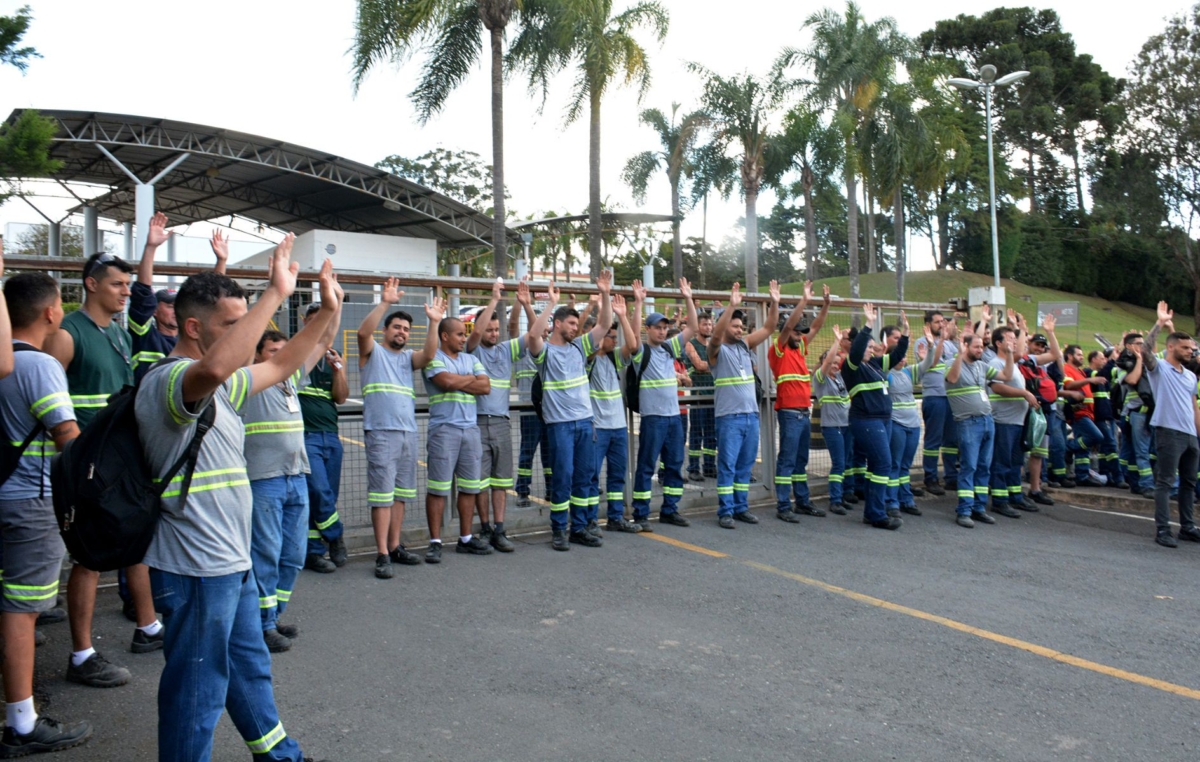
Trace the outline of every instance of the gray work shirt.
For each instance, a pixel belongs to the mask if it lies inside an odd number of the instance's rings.
[[[627,426],[624,401],[622,394],[621,375],[627,366],[620,356],[620,350],[615,350],[604,356],[597,356],[589,362],[589,390],[593,412],[595,428],[608,430],[623,429]]]
[[[518,393],[518,400],[527,403],[531,401],[532,382],[537,372],[537,364],[527,350],[518,360],[515,366],[516,370],[515,375]]]
[[[820,412],[820,423],[823,428],[834,428],[847,427],[849,423],[850,397],[840,373],[835,373],[830,377],[826,377],[818,367],[813,373],[813,394],[821,405]]]
[[[304,423],[295,384],[302,374],[298,371],[292,377],[249,398],[242,410],[242,417],[245,428],[245,455],[248,475],[252,481],[282,476],[291,476],[311,473],[304,441]]]
[[[32,440],[20,457],[16,468],[3,484],[3,500],[23,500],[51,496],[50,474],[50,458],[56,454],[55,443],[47,431],[61,424],[76,419],[63,366],[50,355],[39,351],[24,350],[14,353],[14,371],[0,381],[0,415],[11,446],[20,447],[39,421],[45,429]],[[13,340],[14,345],[25,343]]]
[[[491,382],[491,390],[488,395],[478,397],[476,411],[478,415],[510,417],[510,396],[514,366],[526,353],[525,337],[500,342],[490,347],[485,347],[481,344],[474,350],[473,354],[483,366]]]
[[[715,418],[738,414],[757,414],[759,410],[756,395],[753,366],[753,354],[744,340],[733,344],[721,343],[716,364],[712,369],[714,378],[715,393],[714,398]]]
[[[443,391],[433,383],[427,385],[429,393],[429,415],[428,428],[431,430],[439,426],[448,425],[460,428],[473,428],[477,426],[477,408],[476,395],[463,391]],[[439,374],[448,373],[456,375],[474,376],[487,375],[484,366],[474,355],[462,351],[455,358],[439,349],[434,358],[425,370],[426,378],[432,380]]]
[[[1186,368],[1176,368],[1164,360],[1159,360],[1153,369],[1146,371],[1154,396],[1155,405],[1150,422],[1150,426],[1167,428],[1191,435],[1197,435],[1195,419],[1197,392],[1197,376]]]
[[[995,423],[1010,425],[1024,425],[1029,405],[1023,397],[1003,397],[990,390],[989,398]],[[1006,379],[1002,375],[1007,362],[997,356],[989,362],[989,366],[995,371],[995,375],[991,382],[992,387],[1001,385],[1019,390],[1025,390],[1024,378],[1015,362],[1012,369],[1012,378]]]
[[[415,397],[413,386],[413,350],[392,351],[377,343],[360,373],[363,397],[363,431],[388,430],[416,432]]]
[[[890,370],[888,377],[889,393],[892,399],[892,422],[910,428],[920,428],[922,421],[914,394],[914,383],[917,372],[917,367],[909,365],[903,368]]]
[[[990,415],[992,410],[989,398],[988,381],[998,373],[981,360],[972,362],[964,358],[961,364],[960,375],[956,382],[946,381],[946,392],[953,416],[956,421],[962,421],[973,417]]]
[[[637,370],[641,368],[644,353],[650,352],[650,359],[644,371],[639,376],[639,407],[641,417],[656,416],[679,416],[678,384],[675,371],[674,359],[684,357],[683,347],[678,335],[656,348],[643,340],[638,351],[630,358],[630,365]]]
[[[542,377],[544,423],[549,424],[589,420],[593,417],[589,394],[589,384],[586,372],[586,357],[594,352],[590,333],[585,333],[567,345],[557,345],[547,341],[540,355],[534,358]]]
[[[927,358],[929,365],[923,372],[921,379],[922,392],[924,397],[946,397],[945,371],[949,368],[958,352],[958,348],[949,341],[944,341],[943,346],[942,358],[938,362],[936,358]],[[916,346],[918,347],[928,344],[923,336],[917,342]],[[936,344],[936,340],[930,347],[930,352]]]
[[[182,576],[207,577],[243,572],[251,568],[250,542],[253,498],[244,455],[244,428],[240,413],[253,391],[250,369],[240,368],[205,400],[186,406],[183,399],[183,373],[195,360],[182,359],[152,368],[141,381],[135,404],[139,434],[151,473],[161,477],[185,451],[195,431],[196,421],[205,406],[217,405],[214,423],[202,442],[185,506],[180,500],[182,473],[171,480],[162,496],[160,521],[143,562],[153,568]]]

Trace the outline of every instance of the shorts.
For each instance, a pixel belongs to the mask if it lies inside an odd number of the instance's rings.
[[[39,613],[54,608],[59,589],[59,582],[66,551],[58,527],[51,497],[16,500],[0,500],[0,533],[3,539],[2,575],[3,579],[3,595],[0,601],[0,611],[11,613]]]
[[[481,478],[480,488],[503,489],[512,489],[515,485],[513,466],[513,454],[511,422],[509,418],[500,416],[488,416],[480,415],[478,419],[478,425],[481,436],[482,450],[480,473]]]
[[[365,432],[368,467],[368,505],[372,507],[389,507],[395,502],[403,502],[416,499],[417,493],[416,468],[417,454],[417,433],[408,431],[380,430]]]
[[[427,491],[429,495],[448,496],[451,491],[452,481],[456,476],[458,492],[465,494],[479,494],[482,483],[480,479],[482,452],[480,429],[476,427],[464,428],[448,425],[441,425],[429,430],[427,442]]]

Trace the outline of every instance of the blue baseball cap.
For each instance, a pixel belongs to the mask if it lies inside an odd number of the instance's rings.
[[[647,327],[651,327],[663,322],[669,322],[668,318],[663,313],[653,312],[645,319],[645,324]]]

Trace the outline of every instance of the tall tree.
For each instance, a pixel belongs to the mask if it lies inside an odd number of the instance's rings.
[[[695,148],[693,159],[688,164],[688,173],[691,189],[691,204],[700,203],[702,208],[702,233],[696,251],[705,252],[710,251],[707,235],[707,211],[709,195],[714,192],[721,198],[727,200],[738,183],[738,166],[736,161],[727,155],[724,145],[718,140],[711,140]],[[710,268],[704,267],[700,272],[698,283],[702,289],[713,288],[705,279]]]
[[[892,80],[897,61],[905,60],[910,48],[908,40],[900,34],[893,19],[884,18],[874,22],[867,21],[855,3],[848,1],[842,14],[828,8],[811,15],[805,22],[805,28],[811,30],[813,41],[806,50],[785,49],[776,67],[782,70],[798,60],[806,63],[813,72],[810,95],[814,104],[833,109],[833,123],[842,135],[844,150],[843,178],[846,185],[850,288],[853,297],[859,297],[858,209],[858,177],[861,170],[859,131],[885,84]]]
[[[589,121],[589,201],[588,244],[592,279],[598,277],[601,269],[603,243],[602,239],[600,171],[601,132],[601,103],[606,92],[613,84],[628,85],[636,83],[639,101],[650,86],[651,72],[648,53],[634,36],[638,29],[648,29],[660,43],[665,38],[669,24],[669,13],[659,2],[644,1],[614,15],[612,0],[523,0],[525,23],[510,49],[510,60],[528,70],[530,87],[546,94],[550,75],[572,66],[576,73],[572,96],[566,115],[566,124],[574,123],[587,110]]]
[[[1167,213],[1176,230],[1169,240],[1174,255],[1191,280],[1194,289],[1193,308],[1197,323],[1196,330],[1200,333],[1200,254],[1192,236],[1200,209],[1200,122],[1193,116],[1200,112],[1200,3],[1188,11],[1168,20],[1167,29],[1146,41],[1134,62],[1126,106],[1130,117],[1127,126],[1127,140],[1142,155],[1144,162],[1155,169],[1167,202]]]
[[[9,178],[5,186],[0,188],[0,203],[17,192],[13,179],[49,175],[61,168],[61,162],[50,158],[49,151],[57,129],[57,122],[40,116],[36,111],[26,110],[12,123],[0,123],[0,177]],[[12,16],[0,16],[0,63],[14,66],[24,74],[31,59],[41,57],[33,47],[20,45],[32,21],[30,8],[24,5]]]
[[[687,173],[688,163],[692,159],[700,128],[708,120],[702,111],[693,111],[676,120],[680,104],[673,103],[670,120],[658,109],[643,110],[639,120],[656,132],[660,142],[659,150],[641,152],[630,158],[623,172],[623,180],[629,184],[638,203],[644,205],[648,183],[654,173],[665,170],[671,193],[672,235],[672,271],[675,284],[684,276],[680,226],[682,214],[681,185]]]
[[[358,0],[353,58],[353,80],[356,93],[371,68],[385,60],[400,64],[418,50],[429,49],[420,80],[410,95],[421,123],[426,123],[443,107],[451,92],[461,84],[482,55],[482,35],[486,30],[490,47],[493,168],[493,266],[498,275],[508,271],[505,199],[503,122],[504,32],[522,0]]]
[[[745,208],[745,262],[747,291],[757,291],[759,281],[757,200],[763,182],[770,143],[769,127],[783,106],[786,89],[778,77],[771,77],[763,81],[748,73],[729,77],[719,75],[694,62],[688,66],[704,78],[703,107],[711,120],[713,132],[722,144],[735,147]]]
[[[784,129],[777,142],[777,161],[769,162],[766,180],[779,190],[781,196],[802,197],[804,202],[805,256],[805,280],[817,280],[819,256],[814,190],[819,178],[833,174],[841,160],[841,147],[839,137],[822,118],[821,113],[801,102],[788,111],[784,119]],[[795,182],[787,182],[796,172],[798,176]]]

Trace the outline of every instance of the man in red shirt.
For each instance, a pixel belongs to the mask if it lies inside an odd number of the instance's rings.
[[[810,502],[807,480],[807,471],[811,434],[811,380],[805,357],[810,343],[824,324],[830,304],[829,286],[823,287],[823,303],[820,311],[808,326],[800,326],[806,305],[813,298],[811,281],[805,283],[803,297],[800,304],[791,312],[768,352],[769,363],[775,380],[777,395],[775,407],[778,421],[779,441],[775,478],[777,501],[777,517],[785,522],[797,523],[799,513],[820,517],[826,513]],[[793,492],[795,496],[795,509],[790,505]]]
[[[1066,377],[1063,388],[1066,393],[1083,393],[1082,401],[1073,401],[1067,406],[1066,416],[1074,436],[1067,444],[1074,457],[1076,483],[1080,486],[1103,486],[1103,482],[1090,475],[1090,450],[1101,446],[1105,438],[1095,422],[1093,386],[1107,386],[1107,379],[1101,376],[1088,376],[1088,371],[1084,369],[1084,354],[1080,346],[1072,344],[1066,347],[1065,354],[1064,372]]]

